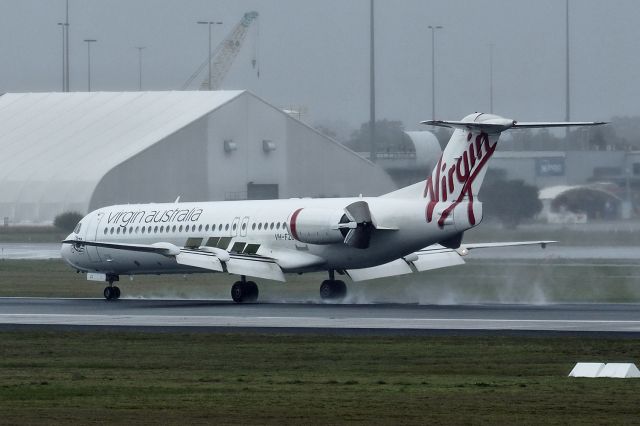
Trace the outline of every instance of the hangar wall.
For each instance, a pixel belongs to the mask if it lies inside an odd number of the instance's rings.
[[[113,168],[101,179],[91,197],[89,207],[90,211],[103,206],[124,203],[171,202],[180,196],[182,201],[195,201],[207,199],[206,122],[206,117],[197,120]]]
[[[51,222],[58,213],[74,210],[84,214],[98,207],[120,203],[171,202],[180,196],[182,201],[238,199],[378,195],[397,189],[385,170],[247,91],[214,91],[210,92],[117,92],[6,94],[0,97],[0,149],[7,154],[0,162],[0,219],[6,218],[9,223]]]

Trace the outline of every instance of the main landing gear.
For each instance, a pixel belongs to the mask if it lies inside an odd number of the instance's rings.
[[[320,295],[323,300],[335,300],[344,299],[347,294],[347,289],[346,285],[343,281],[339,280],[335,280],[335,275],[333,270],[329,270],[329,280],[323,281],[320,287]]]
[[[119,276],[115,275],[110,275],[106,278],[109,284],[104,290],[103,295],[107,301],[116,300],[120,299],[121,292],[118,286],[113,286],[113,281],[119,281]]]
[[[237,303],[250,302],[255,302],[258,298],[259,292],[257,284],[255,282],[246,280],[246,276],[242,275],[241,280],[234,283],[231,289],[231,294],[233,301]]]

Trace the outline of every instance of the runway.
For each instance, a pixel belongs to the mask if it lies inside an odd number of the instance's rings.
[[[47,326],[131,327],[150,329],[175,328],[221,328],[234,330],[255,329],[266,331],[299,330],[349,330],[355,334],[364,330],[375,330],[389,332],[490,331],[625,333],[640,333],[640,304],[559,304],[539,306],[533,305],[422,305],[388,304],[352,305],[344,304],[274,304],[264,303],[237,305],[228,301],[204,300],[155,300],[125,299],[114,302],[107,302],[101,299],[0,298],[0,324],[5,331],[14,325]]]

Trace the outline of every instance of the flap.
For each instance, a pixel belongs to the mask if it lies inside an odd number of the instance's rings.
[[[413,271],[407,262],[401,258],[388,263],[369,268],[355,269],[346,270],[347,272],[354,282],[400,275],[412,273]]]
[[[418,272],[463,264],[465,263],[463,259],[455,250],[447,249],[438,251],[433,251],[417,252],[418,259],[412,262]]]
[[[178,264],[191,266],[209,270],[223,272],[223,268],[221,263],[219,259],[214,254],[203,252],[198,253],[194,252],[184,252],[184,251],[177,255],[176,256],[176,261]]]
[[[228,273],[239,275],[243,275],[285,282],[284,275],[280,267],[276,264],[274,260],[262,257],[238,256],[231,255],[230,261],[225,262],[226,268]]]

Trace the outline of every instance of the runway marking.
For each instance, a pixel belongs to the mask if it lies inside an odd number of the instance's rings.
[[[549,330],[620,331],[640,331],[640,321],[632,320],[550,320],[490,319],[400,318],[344,318],[279,316],[245,317],[236,316],[132,315],[101,315],[59,314],[0,314],[0,324],[45,325],[143,326],[153,326],[164,327],[168,326],[233,327],[298,328],[409,329],[512,330]]]

